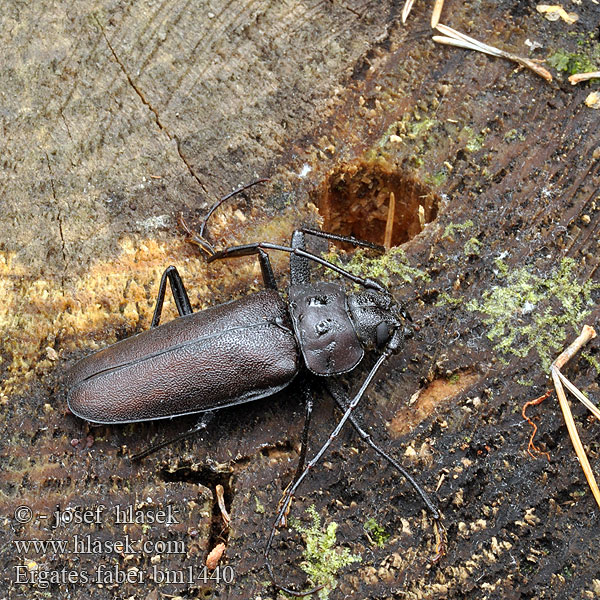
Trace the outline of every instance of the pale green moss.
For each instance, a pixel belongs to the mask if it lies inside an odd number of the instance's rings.
[[[410,121],[406,126],[406,136],[412,139],[414,139],[428,131],[436,125],[437,121],[432,119],[426,118],[422,118],[424,119]]]
[[[260,501],[256,495],[255,498],[255,512],[258,514],[264,514],[265,512],[265,508],[264,506]]]
[[[464,252],[466,256],[480,256],[483,245],[476,237],[471,237],[465,244],[464,248]]]
[[[318,593],[320,600],[326,600],[331,592],[337,586],[336,575],[339,570],[352,563],[362,561],[361,556],[351,554],[349,549],[336,546],[336,532],[338,524],[333,522],[322,529],[320,516],[313,505],[306,510],[311,522],[307,527],[303,525],[296,519],[290,517],[290,524],[303,536],[306,546],[303,555],[304,560],[300,563],[300,567],[307,575],[311,586],[324,586]]]
[[[483,146],[485,140],[485,136],[482,132],[477,135],[471,128],[467,126],[468,127],[464,127],[462,134],[467,136],[467,141],[465,147],[466,150],[471,153],[479,151]]]
[[[463,297],[456,298],[452,297],[446,292],[439,292],[437,299],[436,306],[442,306],[447,305],[454,306],[458,306],[463,303]]]
[[[362,277],[370,277],[378,280],[386,286],[390,284],[390,279],[392,275],[399,277],[402,282],[411,283],[417,279],[429,281],[429,277],[424,271],[410,266],[405,253],[400,247],[394,247],[382,254],[373,256],[372,252],[360,249],[354,252],[349,262],[343,262],[342,257],[346,255],[335,249],[323,255],[325,259],[343,268],[353,274]]]
[[[510,130],[504,134],[504,139],[505,141],[510,143],[514,141],[523,141],[527,138],[526,137],[523,133],[516,129],[512,129]]]
[[[570,75],[577,73],[581,73],[592,72],[596,70],[595,66],[590,57],[584,54],[569,52],[563,49],[559,49],[547,58],[547,62],[558,71],[563,71]]]
[[[564,258],[556,269],[546,276],[540,276],[524,268],[510,270],[502,260],[496,260],[498,278],[504,283],[485,292],[481,301],[472,300],[466,305],[469,310],[482,312],[486,316],[482,321],[490,328],[486,337],[495,342],[495,350],[503,355],[526,356],[533,350],[537,351],[544,370],[548,369],[555,356],[564,346],[568,335],[579,333],[578,328],[589,313],[592,305],[591,291],[600,286],[589,281],[582,284],[578,282],[574,273],[576,264],[574,259]]]
[[[474,225],[473,221],[469,219],[462,223],[449,223],[445,228],[441,239],[453,239],[455,233],[460,233],[470,228]]]
[[[365,532],[370,541],[374,544],[380,547],[383,547],[390,536],[390,534],[386,532],[384,528],[377,523],[374,518],[370,518],[365,522],[364,527]]]
[[[428,184],[437,187],[441,187],[445,182],[448,176],[448,173],[446,169],[442,169],[433,174],[429,173],[426,173],[423,178],[424,182]]]

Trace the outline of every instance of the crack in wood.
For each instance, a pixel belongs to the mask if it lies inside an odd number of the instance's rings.
[[[180,142],[176,135],[171,133],[167,127],[161,121],[158,111],[146,98],[142,91],[132,78],[121,59],[119,57],[109,40],[103,27],[97,17],[95,18],[104,39],[114,59],[125,76],[129,84],[141,101],[152,113],[158,128],[166,135],[169,141],[173,140],[176,144],[177,153],[191,175],[197,182],[205,193],[209,194],[207,189],[183,153],[180,146]]]
[[[59,234],[61,241],[61,250],[63,261],[63,270],[61,274],[61,287],[63,295],[65,295],[64,282],[67,269],[67,260],[62,220],[62,214],[56,193],[53,174],[50,164],[48,153],[45,153],[46,161],[49,174],[49,179],[53,197],[57,210],[57,217]]]

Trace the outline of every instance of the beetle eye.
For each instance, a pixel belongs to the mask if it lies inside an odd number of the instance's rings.
[[[382,347],[388,340],[390,336],[390,333],[388,325],[384,320],[378,324],[376,331],[376,343],[377,347]]]

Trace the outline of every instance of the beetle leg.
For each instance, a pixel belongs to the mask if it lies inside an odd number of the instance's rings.
[[[268,254],[263,250],[259,248],[258,251],[260,266],[264,284],[267,289],[278,290],[277,285],[270,261]]]
[[[185,315],[193,313],[189,299],[182,280],[177,270],[174,266],[169,266],[163,273],[160,283],[154,312],[151,324],[151,328],[158,326],[160,319],[166,291],[166,284],[168,279],[179,315]]]
[[[308,259],[291,253],[290,258],[290,285],[293,286],[305,283],[310,283],[310,265]],[[291,244],[291,248],[305,250],[306,245],[305,240],[304,230],[295,230],[292,235]]]
[[[305,234],[311,235],[332,241],[338,241],[368,248],[382,252],[385,252],[385,247],[369,242],[357,239],[351,236],[344,236],[309,228],[301,228],[294,231],[291,240],[291,248],[295,250],[301,250],[306,252]],[[310,277],[309,258],[305,255],[294,253],[290,257],[290,283],[292,286],[310,282]]]
[[[213,255],[215,251],[213,247],[208,240],[195,233],[187,224],[181,212],[178,217],[179,224],[183,228],[187,235],[186,240],[187,242],[192,243],[196,245],[209,256]]]
[[[413,477],[393,458],[373,442],[370,434],[364,431],[355,417],[351,414],[349,418],[352,425],[362,439],[377,453],[405,477],[405,478],[419,495],[430,512],[434,521],[437,541],[437,555],[434,559],[436,562],[443,555],[445,546],[443,533],[441,533],[446,531],[441,523],[441,514],[427,493],[421,487]],[[344,411],[348,408],[348,398],[340,383],[329,378],[326,383],[327,390],[341,409]]]
[[[387,289],[379,282],[370,278],[364,278],[357,276],[342,268],[324,259],[301,248],[296,248],[278,245],[268,242],[256,242],[254,243],[230,247],[221,251],[217,252],[208,258],[206,262],[212,262],[216,260],[257,254],[259,249],[281,251],[297,255],[318,263],[336,272],[357,284],[361,285],[366,288],[375,290],[384,293],[389,293]]]
[[[401,339],[399,335],[392,337],[363,382],[359,390],[354,397],[348,404],[342,417],[327,440],[313,458],[307,463],[299,477],[284,493],[277,516],[271,530],[264,552],[266,566],[272,583],[280,590],[293,595],[308,595],[321,588],[314,588],[306,592],[300,592],[284,587],[277,582],[269,556],[272,547],[277,525],[288,510],[293,496],[310,471],[318,462],[336,438],[363,396],[366,390],[383,364],[397,349]]]
[[[188,430],[176,436],[163,441],[149,447],[142,451],[130,456],[130,461],[138,461],[174,443],[190,438],[200,431],[205,429],[214,416],[214,411],[207,411],[201,414],[204,415]]]
[[[294,485],[302,474],[306,458],[309,431],[313,407],[313,399],[310,388],[304,388],[305,400],[305,418],[301,441],[300,454],[295,474],[294,476],[284,491],[278,508],[281,508],[281,502],[285,496],[289,488]],[[287,515],[289,514],[290,504],[288,504],[287,510],[282,516],[281,521],[275,525],[278,527],[285,527],[287,523]]]

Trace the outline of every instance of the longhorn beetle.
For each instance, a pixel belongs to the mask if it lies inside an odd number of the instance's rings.
[[[352,414],[383,363],[401,348],[410,317],[383,285],[374,279],[359,277],[305,249],[305,235],[384,251],[383,247],[353,238],[306,228],[294,230],[290,246],[259,242],[231,247],[216,252],[205,236],[205,228],[209,217],[222,202],[250,186],[266,180],[258,180],[231,193],[214,204],[205,217],[197,235],[180,219],[190,241],[201,247],[210,261],[258,254],[265,289],[237,300],[194,313],[183,283],[175,266],[169,266],[162,275],[150,329],[113,345],[78,362],[69,374],[68,406],[75,415],[93,423],[116,424],[167,418],[210,411],[272,395],[286,387],[301,373],[306,384],[305,418],[299,462],[293,479],[284,492],[264,552],[266,566],[275,587],[293,595],[307,595],[321,588],[299,592],[277,583],[269,557],[277,527],[284,523],[294,495],[312,468],[316,465],[348,421],[369,446],[406,478],[420,496],[433,518],[437,542],[436,560],[444,553],[445,533],[438,509],[412,476],[393,458],[376,445]],[[313,403],[310,386],[322,381],[344,414],[316,455],[305,465],[307,442]],[[363,358],[366,349],[381,353],[353,398],[349,400],[343,388],[334,378],[355,369]],[[290,282],[287,300],[279,293],[267,250],[290,253]],[[363,288],[362,292],[347,294],[340,283],[310,280],[310,262],[320,264]],[[168,281],[180,317],[159,326]]]

